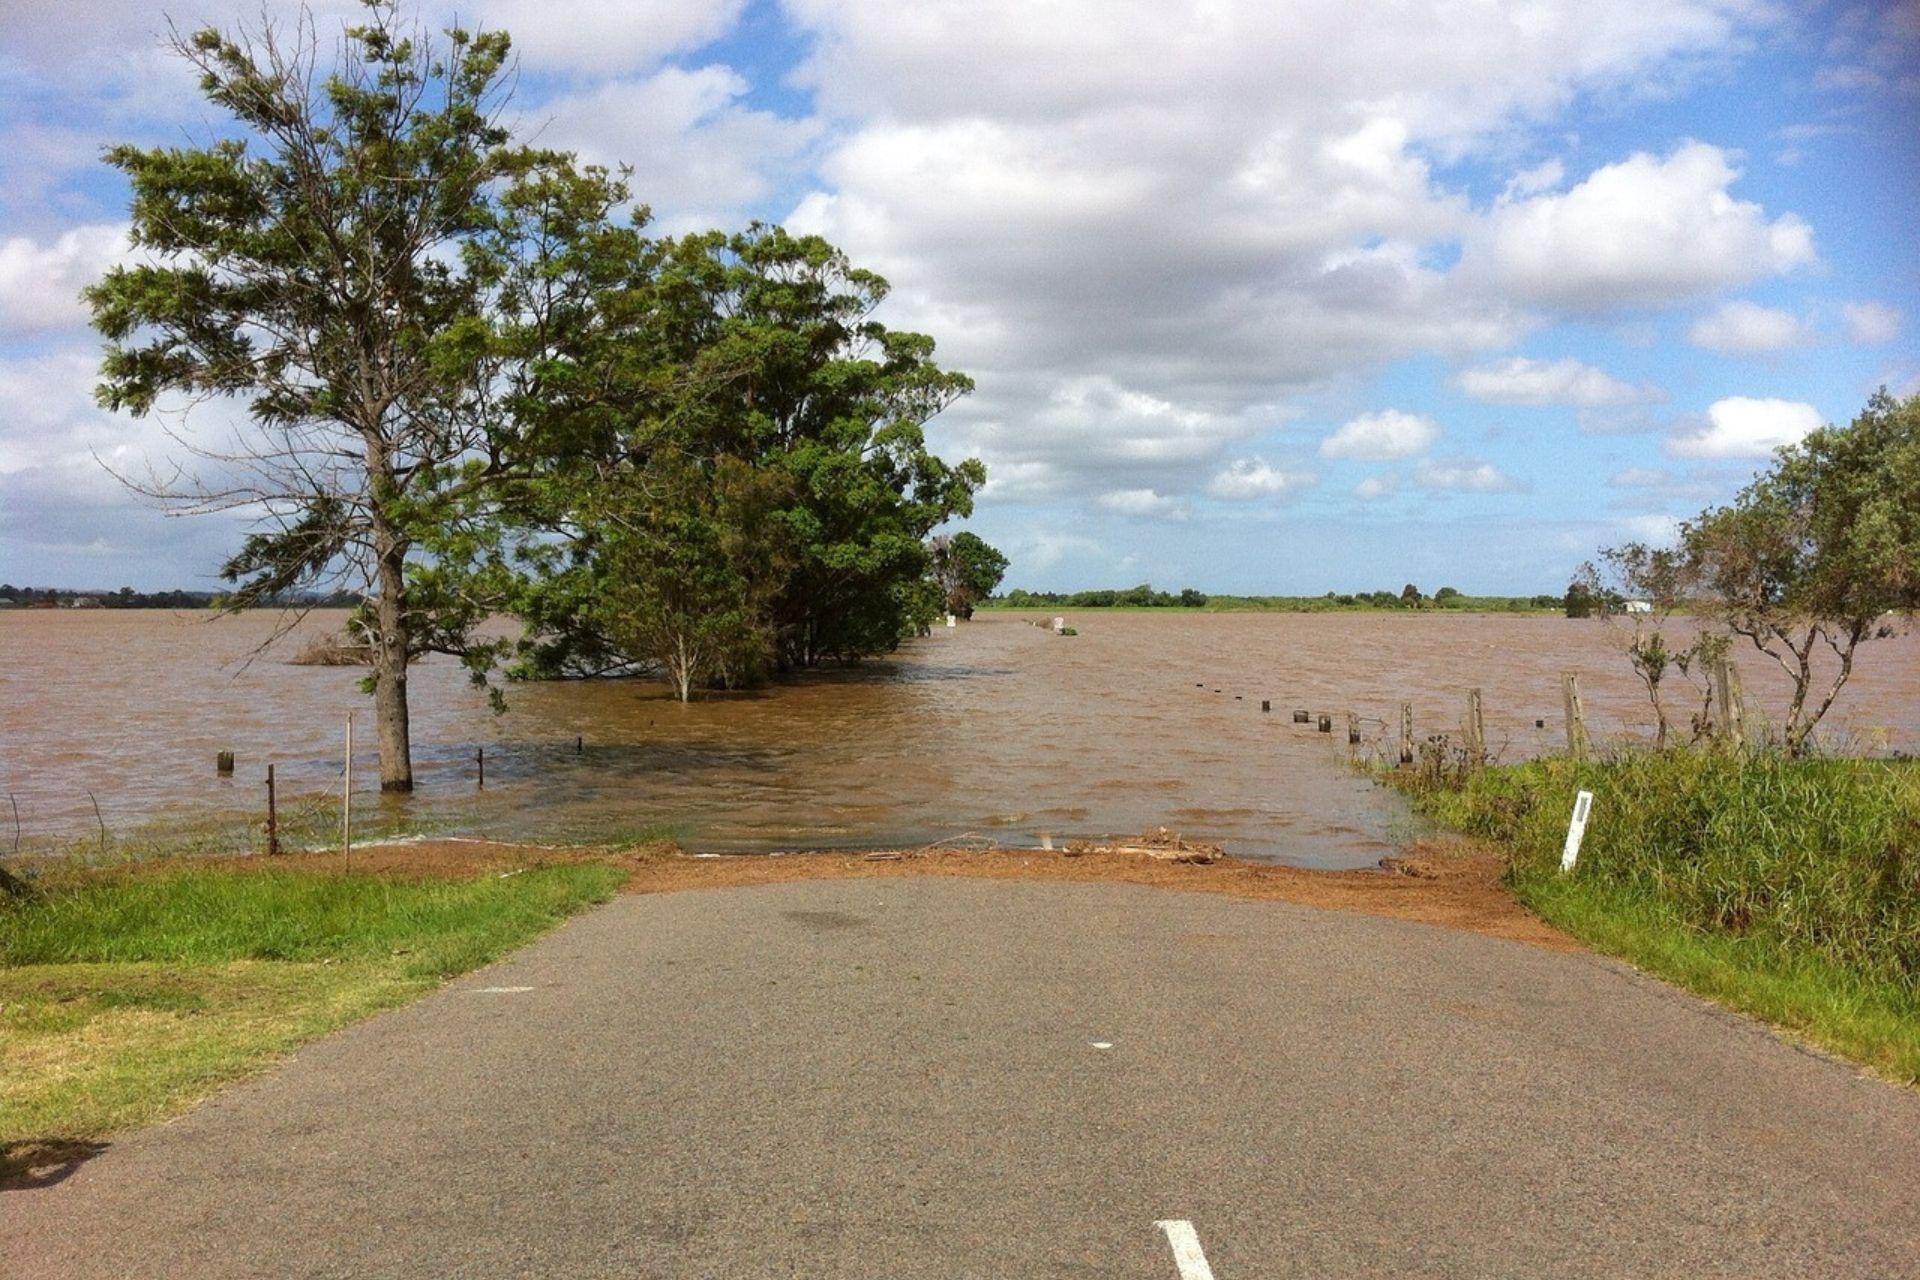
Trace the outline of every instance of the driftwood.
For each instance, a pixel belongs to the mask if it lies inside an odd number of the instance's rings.
[[[332,634],[316,637],[310,641],[297,653],[287,660],[289,665],[314,666],[352,666],[371,665],[373,656],[371,646],[353,641],[344,635]]]
[[[1074,841],[1066,847],[1067,856],[1081,856],[1088,853],[1106,853],[1148,857],[1155,860],[1204,865],[1216,861],[1224,855],[1220,846],[1197,841],[1190,841],[1162,826],[1131,841],[1113,842]]]

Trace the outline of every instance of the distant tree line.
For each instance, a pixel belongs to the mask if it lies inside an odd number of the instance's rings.
[[[1442,587],[1429,598],[1410,582],[1399,591],[1385,590],[1351,593],[1330,591],[1318,596],[1251,596],[1207,594],[1189,587],[1176,594],[1153,589],[1148,583],[1124,590],[1091,590],[1071,593],[1043,592],[1015,589],[990,601],[996,606],[1012,608],[1202,607],[1311,611],[1342,609],[1488,609],[1509,610],[1558,609],[1563,603],[1561,596],[1548,594],[1516,597],[1469,596],[1450,586]]]
[[[1208,596],[1192,588],[1185,588],[1177,594],[1154,590],[1148,583],[1125,589],[1098,589],[1071,593],[1037,592],[1015,589],[994,600],[996,604],[1011,608],[1036,607],[1097,608],[1120,607],[1204,607],[1210,601]]]
[[[127,586],[111,591],[90,591],[81,589],[21,587],[0,583],[0,603],[20,607],[47,606],[66,607],[78,604],[111,609],[157,609],[202,610],[216,606],[223,599],[220,592],[183,590],[139,591]],[[349,592],[295,594],[282,598],[260,600],[260,607],[298,607],[340,608],[358,605],[359,595]]]

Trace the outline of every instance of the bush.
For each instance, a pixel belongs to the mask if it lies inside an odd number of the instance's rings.
[[[1475,771],[1463,778],[1442,771],[1410,780],[1422,807],[1450,826],[1505,844],[1518,882],[1555,875],[1576,791],[1590,789],[1595,798],[1577,873],[1668,902],[1691,928],[1754,936],[1920,991],[1920,762],[1794,758],[1775,752],[1747,755],[1677,750],[1629,752],[1604,761],[1578,763],[1562,756]]]

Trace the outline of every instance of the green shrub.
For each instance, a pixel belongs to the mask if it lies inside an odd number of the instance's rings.
[[[1561,756],[1480,770],[1464,778],[1410,779],[1421,807],[1445,824],[1506,846],[1518,888],[1556,874],[1575,794],[1590,789],[1595,797],[1577,875],[1659,900],[1691,928],[1767,940],[1920,991],[1920,762],[1791,758],[1779,753],[1739,754],[1673,750],[1628,752],[1606,760],[1580,763]]]

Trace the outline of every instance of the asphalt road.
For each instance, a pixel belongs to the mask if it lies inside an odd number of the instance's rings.
[[[0,1273],[9,1279],[168,1276],[1126,1278],[1246,1280],[1354,1276],[1920,1276],[1920,1097],[1872,1081],[1611,963],[1408,924],[1276,904],[1142,889],[940,879],[823,882],[624,898],[430,999],[308,1047],[290,1065],[167,1126],[126,1137],[56,1186],[0,1194]]]

